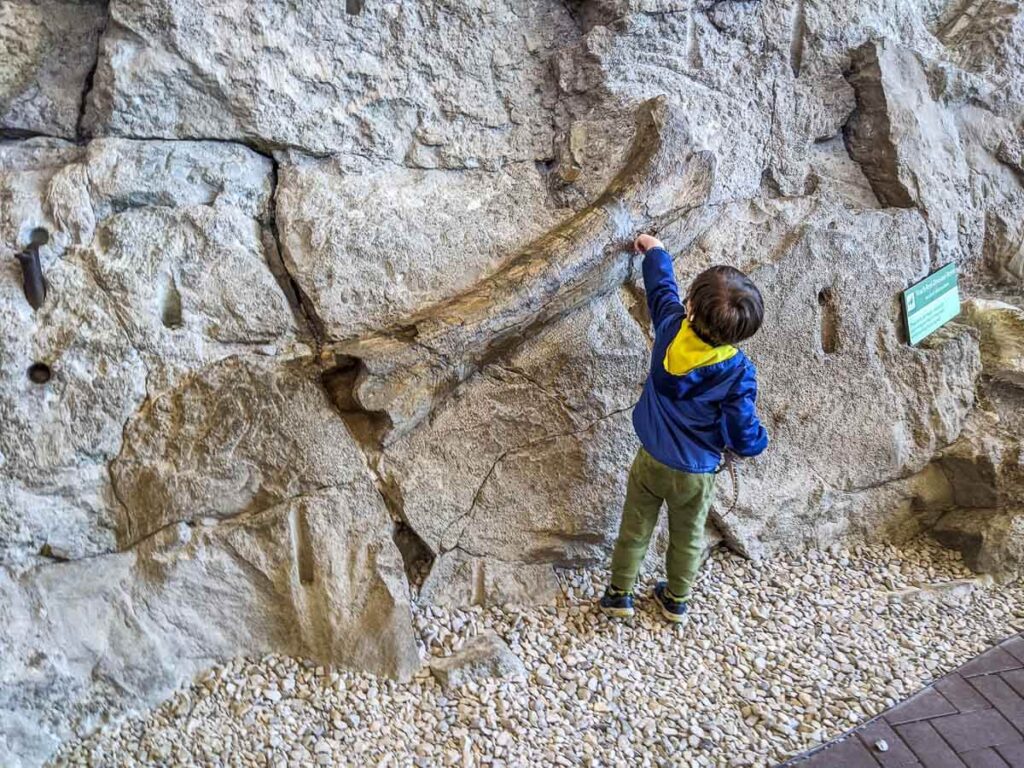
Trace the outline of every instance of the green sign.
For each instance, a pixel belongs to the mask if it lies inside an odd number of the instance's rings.
[[[915,345],[958,315],[960,311],[960,300],[956,265],[951,262],[901,293],[910,345]]]

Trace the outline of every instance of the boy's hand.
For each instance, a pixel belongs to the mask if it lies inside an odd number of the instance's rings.
[[[640,234],[636,239],[634,243],[635,250],[642,253],[645,253],[652,248],[665,248],[662,242],[653,236],[646,234]]]

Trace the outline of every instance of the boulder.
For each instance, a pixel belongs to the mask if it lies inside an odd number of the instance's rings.
[[[391,521],[373,487],[325,488],[229,521],[171,524],[128,552],[38,567],[18,575],[0,568],[0,643],[5,649],[0,666],[0,761],[11,766],[40,764],[65,738],[86,732],[127,710],[154,705],[207,666],[234,656],[279,653],[305,656],[324,664],[338,664],[405,679],[419,667],[401,558],[391,539]]]
[[[472,682],[477,682],[492,678],[503,678],[525,679],[526,673],[524,665],[503,640],[494,631],[488,631],[467,641],[462,649],[450,656],[433,660],[430,665],[431,674],[446,688],[457,688]]]
[[[78,125],[91,74],[96,63],[98,43],[106,21],[105,3],[100,0],[11,0],[0,6],[0,47],[4,52],[0,67],[0,132],[12,135],[42,134],[73,139],[78,135]]]
[[[414,311],[447,298],[473,285],[510,255],[572,213],[550,205],[544,174],[533,164],[516,164],[500,172],[477,169],[455,174],[446,171],[374,166],[367,162],[344,165],[336,159],[314,160],[293,157],[281,165],[276,209],[283,256],[291,276],[308,299],[328,339],[345,339],[403,322]]]
[[[549,152],[557,120],[556,88],[550,69],[551,52],[577,29],[567,7],[556,0],[503,0],[495,4],[433,4],[361,3],[353,14],[346,3],[322,0],[290,6],[265,0],[255,5],[237,0],[206,6],[183,0],[157,0],[145,3],[113,0],[84,123],[92,134],[179,138],[221,138],[271,147],[293,147],[317,154],[342,152],[367,156],[381,163],[403,163],[425,168],[472,168],[533,159]],[[253,23],[239,26],[240,17]]]

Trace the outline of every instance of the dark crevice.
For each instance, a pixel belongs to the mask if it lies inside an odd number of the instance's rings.
[[[307,585],[314,583],[314,559],[312,549],[312,538],[310,533],[308,520],[305,510],[300,506],[291,511],[290,521],[297,575],[300,584]]]
[[[392,538],[402,558],[405,572],[411,589],[415,591],[419,589],[433,565],[435,553],[415,530],[406,517],[402,489],[392,476],[382,472],[379,458],[371,462],[370,469],[377,483],[377,488],[393,522]]]
[[[825,287],[819,291],[817,299],[820,310],[820,339],[822,351],[826,354],[832,354],[837,351],[839,344],[839,319],[837,305],[834,292],[831,287]]]
[[[354,395],[354,389],[361,370],[361,362],[355,358],[340,356],[335,359],[333,366],[324,371],[322,375],[322,383],[331,402],[346,425],[350,433],[363,450],[372,466],[381,452],[384,435],[390,430],[391,424],[386,414],[367,411],[360,406]]]
[[[64,141],[75,142],[75,137],[62,136],[35,131],[8,127],[9,128],[0,128],[0,140],[8,140],[17,141],[38,138],[51,139]]]
[[[107,15],[97,37],[95,53],[91,67],[85,79],[80,99],[78,117],[76,123],[76,137],[80,139],[85,138],[84,124],[90,94],[93,88],[95,75],[99,65],[101,48],[105,35],[109,18],[109,6],[107,7]]]
[[[277,226],[276,213],[279,178],[279,168],[277,159],[270,155],[271,164],[271,192],[263,237],[268,267],[288,301],[297,324],[309,334],[319,354],[324,338],[324,327],[312,303],[287,268],[284,259],[280,236]]]
[[[418,591],[433,567],[435,557],[430,548],[409,524],[403,521],[395,521],[393,525],[393,540],[402,557],[405,573],[410,586],[414,591]]]
[[[804,49],[804,40],[806,32],[806,25],[804,0],[796,0],[792,25],[790,52],[790,64],[794,77],[799,77],[802,65]]]

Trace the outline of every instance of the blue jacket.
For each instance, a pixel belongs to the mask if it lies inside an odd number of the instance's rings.
[[[658,461],[673,468],[692,473],[710,473],[720,466],[724,449],[745,457],[757,455],[766,448],[769,436],[756,415],[755,405],[757,388],[755,367],[742,351],[730,346],[712,347],[701,340],[690,328],[674,276],[671,255],[661,248],[651,248],[643,258],[643,275],[647,301],[655,332],[650,373],[633,414],[634,428],[644,448]]]

